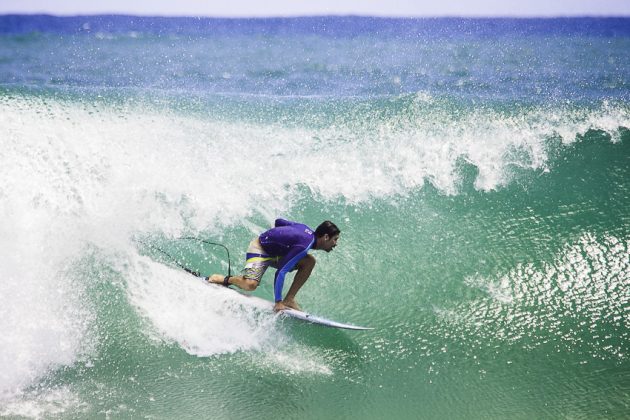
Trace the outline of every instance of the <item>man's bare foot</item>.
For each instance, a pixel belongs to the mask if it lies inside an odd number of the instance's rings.
[[[289,308],[281,301],[282,302],[276,302],[273,309],[274,309],[275,312],[278,312]]]
[[[295,300],[296,299],[286,299],[282,301],[283,304],[288,307],[299,311],[302,311],[301,307],[298,304]]]
[[[223,284],[224,278],[226,278],[222,275],[218,274],[213,274],[208,278],[208,282],[216,284]]]

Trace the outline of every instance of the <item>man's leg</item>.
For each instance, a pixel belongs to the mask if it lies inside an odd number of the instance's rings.
[[[244,275],[236,276],[230,276],[227,282],[231,285],[235,285],[240,288],[247,291],[252,291],[256,289],[260,283],[263,275],[270,264],[277,259],[274,257],[268,257],[266,256],[258,238],[254,238],[250,243],[247,252],[247,258],[245,263],[245,267],[243,271]],[[209,282],[217,284],[224,284],[225,277],[220,274],[215,274],[207,278]]]
[[[308,279],[316,263],[316,258],[309,254],[297,263],[297,271],[292,284],[282,303],[285,305],[298,310],[302,310],[294,299],[297,293]]]
[[[231,276],[229,279],[229,284],[234,285],[242,289],[247,291],[251,291],[255,290],[258,286],[259,282],[255,280],[251,279],[247,279],[242,276]],[[215,274],[207,278],[209,282],[217,284],[223,284],[225,276],[219,274]]]

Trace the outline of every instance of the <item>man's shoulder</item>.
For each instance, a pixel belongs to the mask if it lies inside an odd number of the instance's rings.
[[[294,225],[283,227],[278,229],[286,230],[285,231],[287,243],[294,247],[307,248],[314,239],[314,232],[307,225],[299,224],[294,224]]]
[[[315,234],[314,233],[312,229],[306,225],[300,224],[296,224],[292,225],[287,227],[287,228],[296,234],[305,237],[311,237]]]
[[[314,236],[314,233],[312,229],[306,225],[300,225],[300,228],[304,234],[310,238],[310,237]]]

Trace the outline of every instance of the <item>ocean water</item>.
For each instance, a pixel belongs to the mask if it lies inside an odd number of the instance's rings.
[[[239,20],[183,18],[0,16],[0,418],[422,419],[447,418],[627,418],[630,412],[630,19],[380,19],[349,17]],[[190,236],[226,244],[234,271],[240,269],[249,239],[271,226],[277,216],[315,225],[330,218],[343,230],[338,248],[328,254],[314,252],[318,265],[297,298],[305,309],[332,319],[375,327],[366,333],[331,330],[274,316],[233,292],[203,285],[151,247],[158,246],[202,273],[227,272],[225,250],[178,238]],[[273,278],[269,272],[254,295],[272,300]]]

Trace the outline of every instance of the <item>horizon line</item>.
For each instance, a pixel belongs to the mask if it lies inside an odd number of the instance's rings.
[[[441,15],[381,15],[359,14],[350,13],[346,14],[311,14],[271,15],[254,15],[248,16],[226,15],[153,14],[142,14],[115,12],[83,13],[71,14],[60,14],[45,12],[0,12],[0,17],[9,16],[44,16],[64,18],[87,17],[107,16],[128,17],[155,18],[180,18],[203,19],[275,19],[320,18],[365,18],[388,19],[557,19],[572,18],[576,19],[585,18],[630,18],[630,14],[624,15],[612,15],[604,14],[600,15],[588,14],[564,15],[453,15],[449,14]]]

